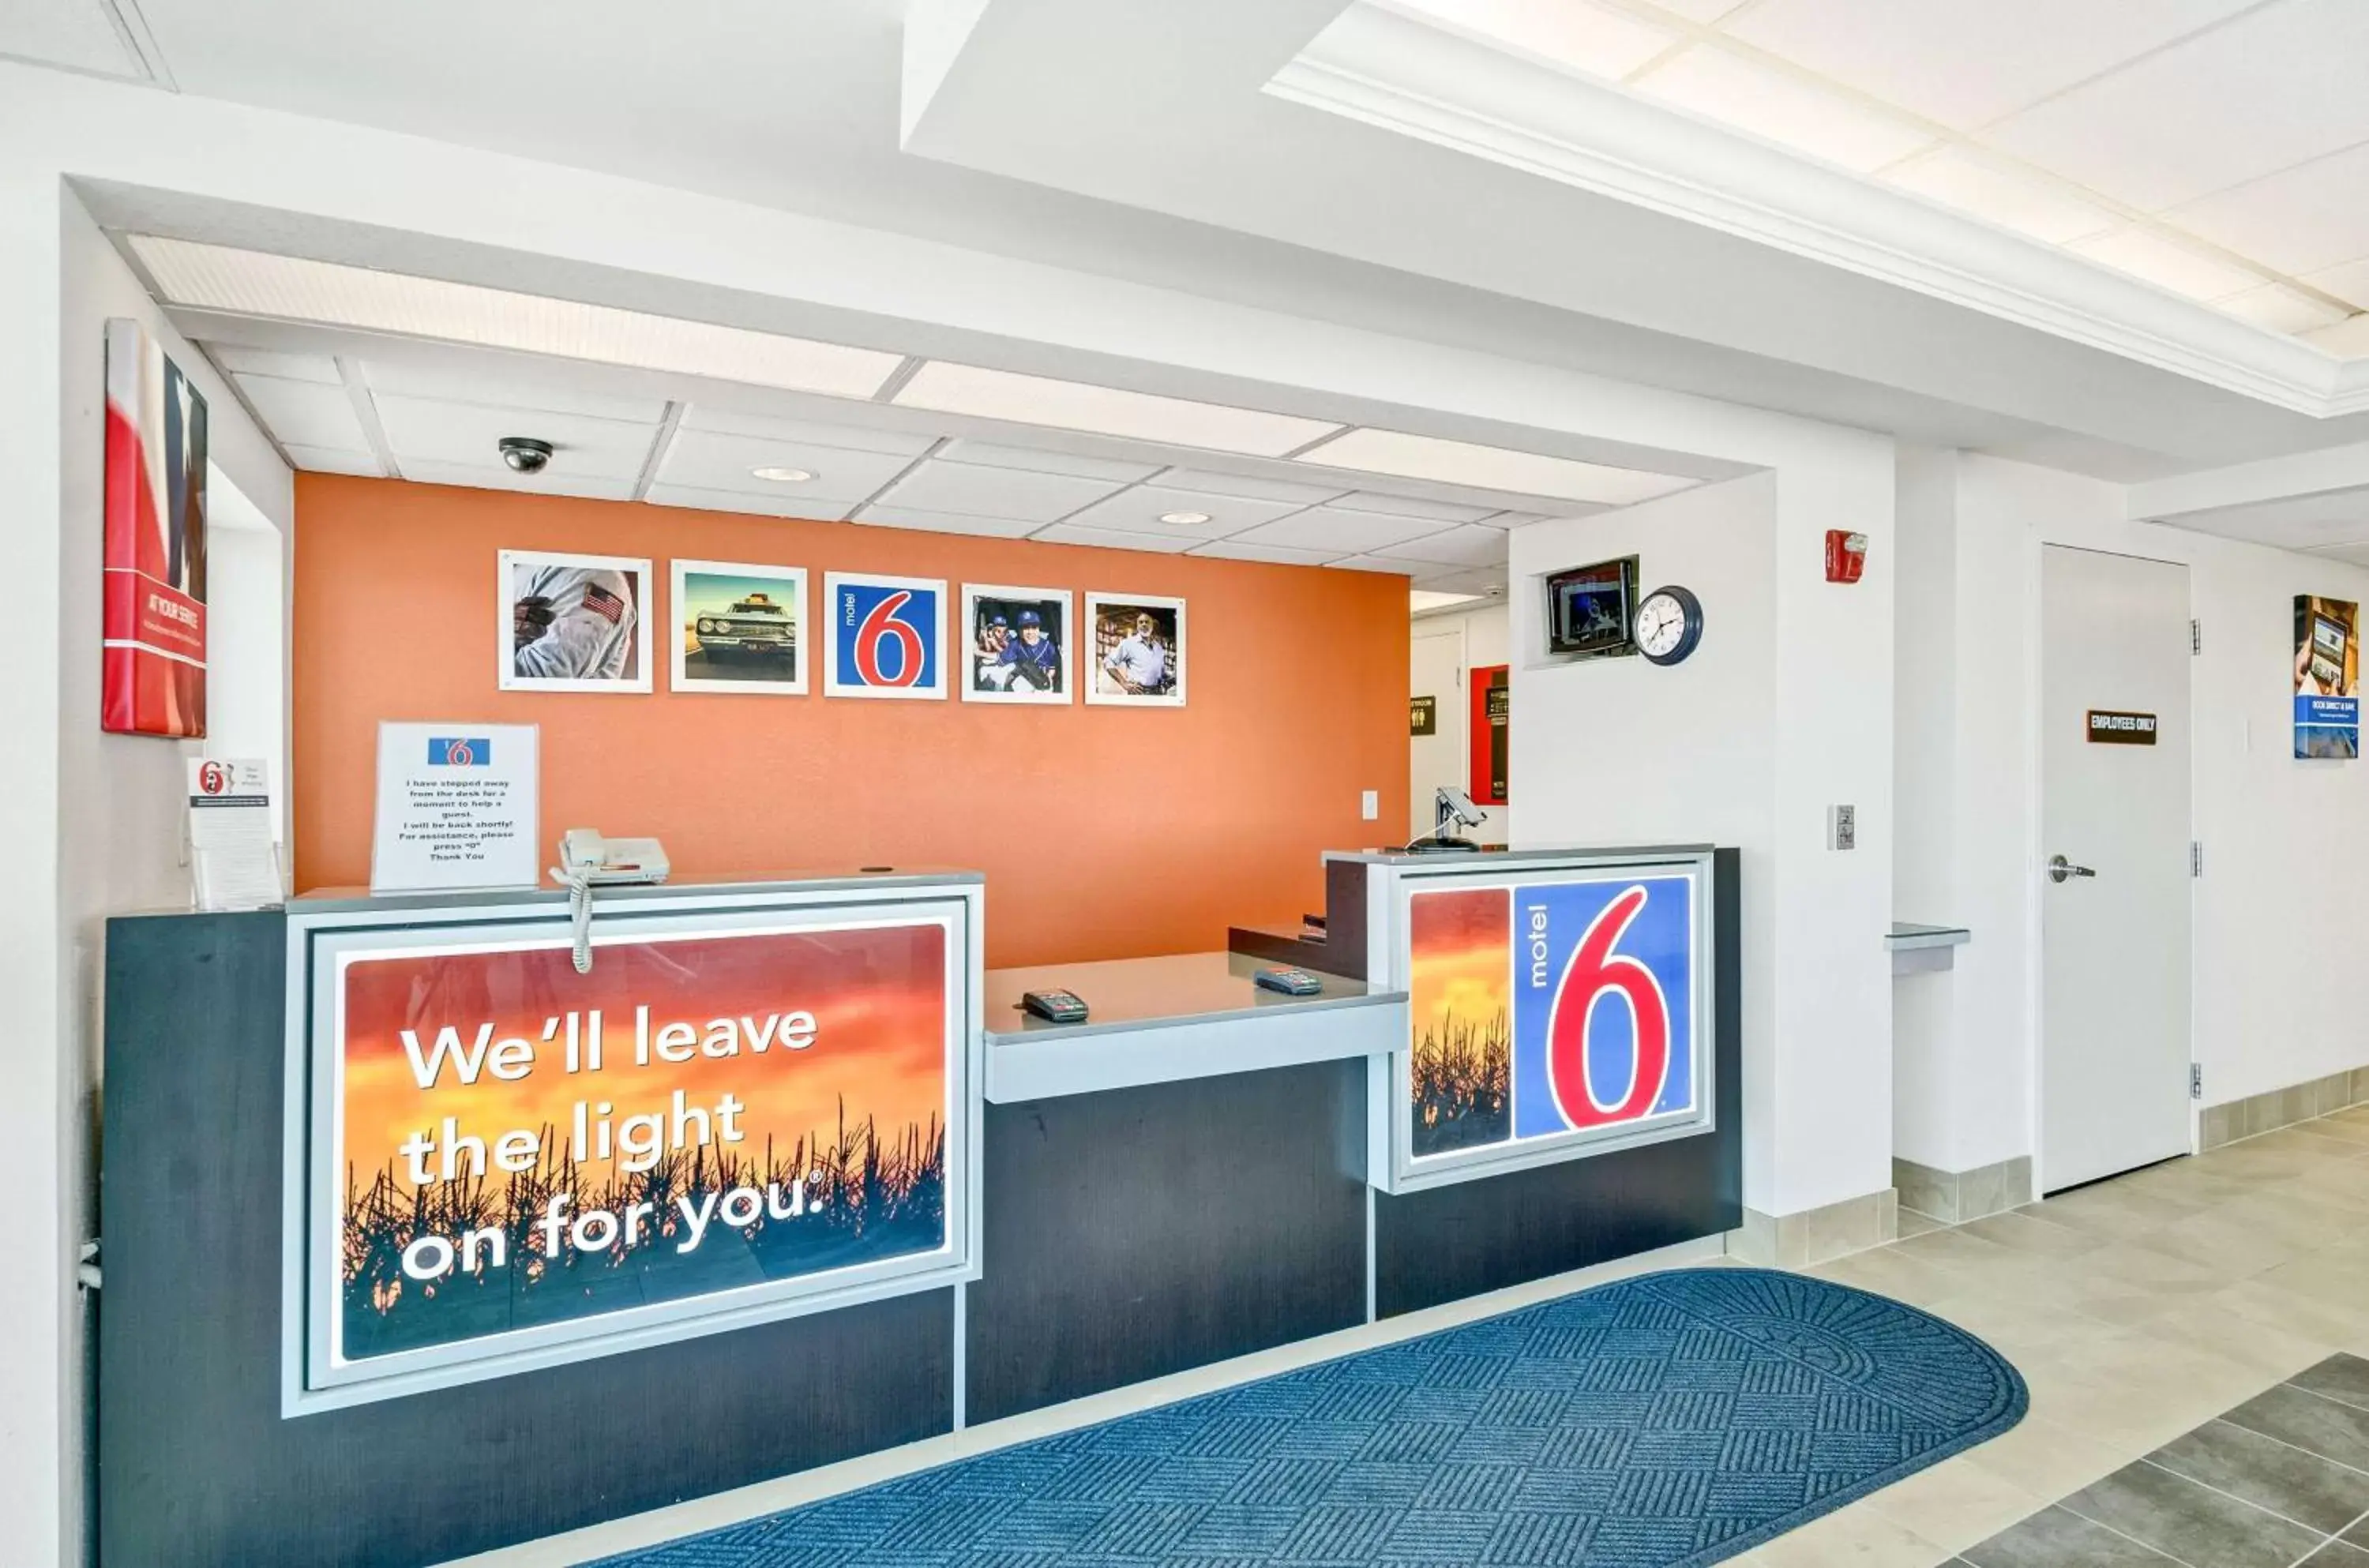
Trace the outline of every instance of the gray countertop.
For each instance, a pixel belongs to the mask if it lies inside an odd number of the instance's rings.
[[[632,901],[704,893],[754,894],[875,889],[983,883],[982,872],[953,868],[898,867],[874,871],[845,867],[745,876],[674,876],[662,884],[599,886],[595,899],[603,908]],[[289,901],[290,912],[454,908],[542,902],[565,905],[568,890],[546,880],[539,887],[383,894],[358,887],[318,888]]]
[[[1257,968],[1275,967],[1271,962],[1223,951],[1142,958],[988,970],[985,977],[984,1016],[990,1045],[1037,1035],[1082,1036],[1264,1016],[1280,1011],[1319,1011],[1405,1001],[1405,992],[1372,989],[1363,982],[1314,971],[1325,989],[1316,996],[1296,997],[1260,987],[1250,978]],[[1054,1024],[1021,1009],[1021,993],[1031,990],[1071,990],[1088,1004],[1089,1019],[1081,1024]]]
[[[1708,853],[1715,847],[1708,843],[1691,844],[1558,848],[1410,853],[1401,850],[1374,850],[1326,852],[1323,859],[1405,866],[1460,867],[1475,865],[1583,860],[1641,860]]]

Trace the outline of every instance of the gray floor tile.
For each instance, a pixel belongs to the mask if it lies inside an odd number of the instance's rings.
[[[2172,1560],[2136,1542],[2059,1507],[2047,1508],[1962,1553],[1962,1560],[1974,1568],[2168,1568]]]
[[[2344,1540],[2369,1551],[2369,1519],[2364,1519],[2341,1533]]]
[[[2225,1413],[2224,1420],[2357,1469],[2369,1471],[2369,1413],[2287,1385],[2276,1387]]]
[[[2130,1537],[2196,1568],[2289,1568],[2312,1550],[2324,1536],[2143,1461],[2127,1467],[2064,1500],[2060,1506]]]
[[[2292,1384],[2308,1391],[2361,1408],[2369,1409],[2369,1360],[2340,1353],[2289,1379]]]
[[[2297,1568],[2369,1568],[2369,1552],[2339,1541],[2332,1541],[2299,1564]]]
[[[2216,1419],[2177,1439],[2149,1457],[2153,1463],[2327,1534],[2338,1534],[2369,1510],[2369,1476],[2246,1429]]]

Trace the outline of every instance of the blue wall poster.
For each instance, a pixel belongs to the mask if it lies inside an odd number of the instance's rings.
[[[938,699],[945,698],[944,640],[948,588],[944,580],[828,573],[823,608],[826,658],[825,696]]]
[[[2360,756],[2359,611],[2357,602],[2299,595],[2295,599],[2294,756],[2298,759],[2352,760]]]

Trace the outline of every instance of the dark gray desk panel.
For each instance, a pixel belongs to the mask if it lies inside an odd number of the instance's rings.
[[[967,1418],[982,1422],[1355,1325],[1366,1318],[1366,1207],[1363,1158],[1367,1062],[1360,1058],[988,1107],[984,1177],[984,1277],[967,1288]]]
[[[98,1449],[100,1554],[108,1568],[415,1568],[915,1440],[950,1429],[953,1379],[953,1292],[941,1290],[294,1419],[280,1417],[280,1207],[286,936],[280,913],[118,918],[108,932]]]

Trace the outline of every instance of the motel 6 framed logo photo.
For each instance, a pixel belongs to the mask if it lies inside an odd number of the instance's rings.
[[[1404,931],[1411,1026],[1407,1049],[1394,1059],[1389,1160],[1390,1190],[1402,1191],[1711,1130],[1713,1125],[1712,863],[1709,853],[1475,878],[1407,876],[1397,913]]]
[[[828,572],[820,627],[825,652],[825,696],[944,700],[947,693],[946,663],[947,583],[944,580]]]

